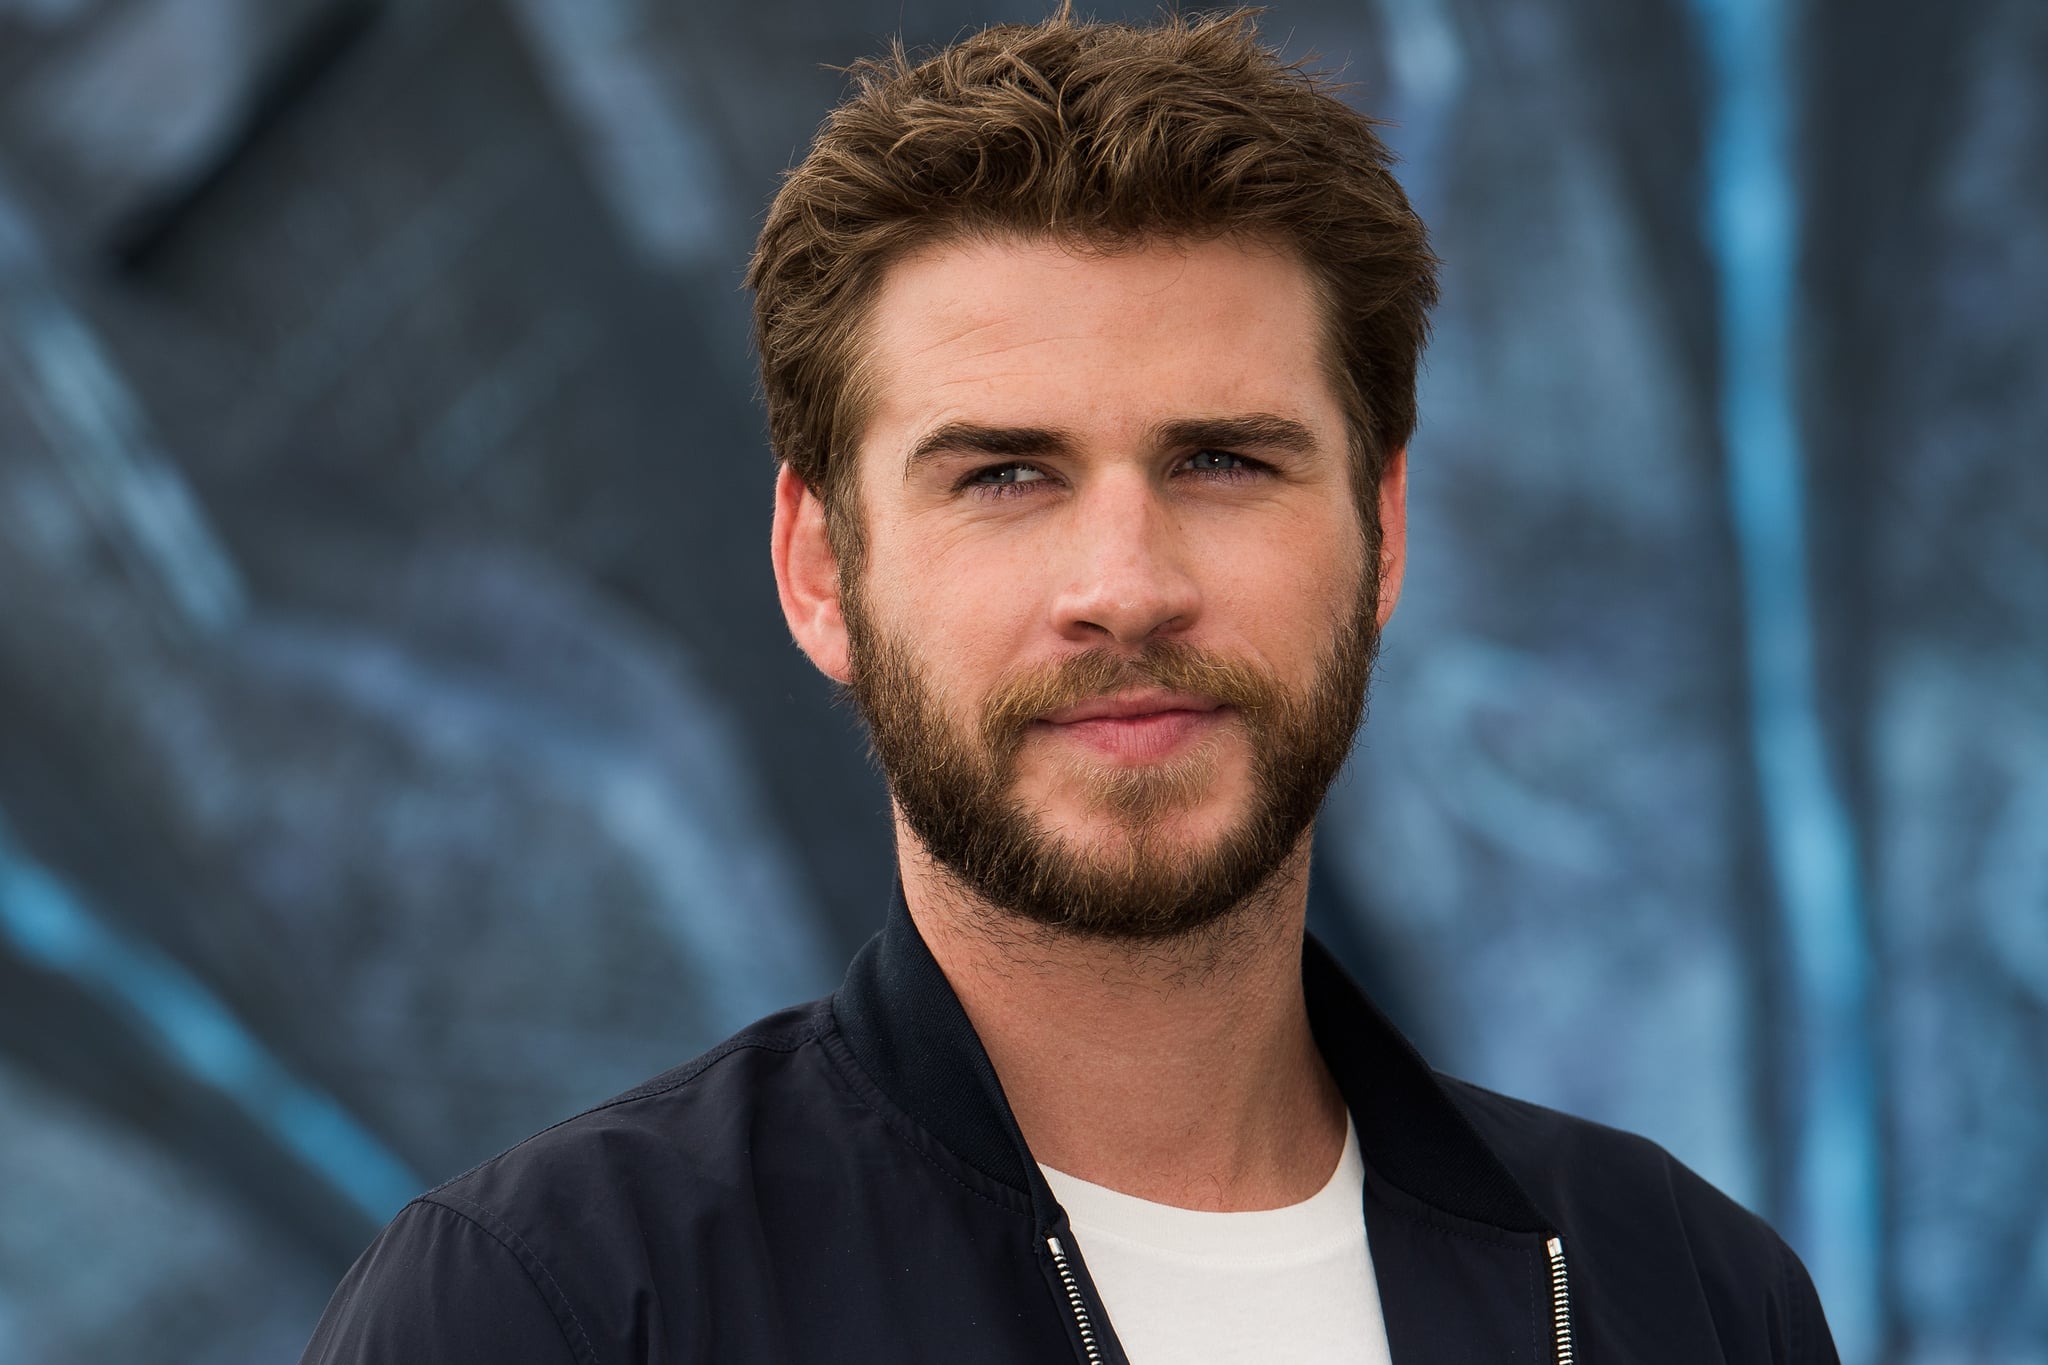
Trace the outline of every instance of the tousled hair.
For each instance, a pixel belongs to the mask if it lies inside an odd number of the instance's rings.
[[[847,493],[853,454],[871,407],[860,362],[863,325],[886,268],[916,248],[951,239],[1017,235],[1055,238],[1078,249],[1111,251],[1153,240],[1245,239],[1277,243],[1304,261],[1322,296],[1328,375],[1350,421],[1357,496],[1377,540],[1376,489],[1388,458],[1412,436],[1417,372],[1438,267],[1421,224],[1388,169],[1393,158],[1369,119],[1338,100],[1328,79],[1259,45],[1252,9],[1192,20],[1172,14],[1153,26],[1075,21],[1066,6],[1041,24],[990,27],[914,63],[899,41],[887,55],[854,64],[851,95],[828,115],[806,157],[788,173],[770,208],[748,270],[772,449],[822,500],[840,552],[858,559],[862,536]]]

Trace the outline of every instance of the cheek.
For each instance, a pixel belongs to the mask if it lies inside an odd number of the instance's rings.
[[[1356,524],[1293,521],[1276,531],[1240,544],[1228,563],[1214,566],[1222,571],[1209,575],[1208,609],[1220,624],[1226,621],[1247,634],[1270,666],[1283,673],[1298,671],[1328,645],[1332,632],[1350,619],[1365,561],[1365,536]]]
[[[928,634],[942,629],[964,649],[986,648],[984,641],[1020,627],[1042,604],[1047,572],[1046,558],[1026,540],[977,534],[972,528],[932,527],[929,534],[917,534],[922,528],[911,526],[877,547],[870,573],[900,606],[906,624]]]
[[[907,647],[950,710],[980,700],[1023,659],[1042,611],[1038,595],[1042,573],[1032,574],[1029,556],[1006,556],[925,541],[912,545],[872,541],[864,582],[869,615],[879,631]]]

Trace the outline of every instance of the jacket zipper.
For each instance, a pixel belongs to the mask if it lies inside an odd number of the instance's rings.
[[[1077,1281],[1061,1243],[1057,1237],[1048,1237],[1047,1244],[1050,1250],[1077,1326],[1088,1365],[1103,1365],[1103,1358],[1096,1340],[1090,1317]]]
[[[1574,1357],[1566,1264],[1563,1243],[1560,1237],[1554,1236],[1548,1239],[1547,1248],[1550,1270],[1551,1292],[1556,1353],[1556,1365],[1573,1365]]]

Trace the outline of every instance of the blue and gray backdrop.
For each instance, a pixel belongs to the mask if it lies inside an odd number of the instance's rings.
[[[699,1049],[764,1010],[824,991],[879,918],[891,875],[881,792],[853,718],[787,643],[765,562],[771,472],[751,375],[740,267],[767,197],[843,83],[829,64],[1044,7],[946,0],[708,4],[641,0],[0,0],[0,1361],[254,1362],[292,1359],[348,1260],[412,1192]],[[1363,743],[1322,824],[1313,918],[1439,1064],[1486,1084],[1650,1134],[1782,1228],[1814,1269],[1850,1362],[2048,1361],[2048,49],[2040,0],[1286,0],[1264,20],[1269,39],[1345,66],[1361,105],[1383,116],[1449,269],[1413,460],[1413,563]]]

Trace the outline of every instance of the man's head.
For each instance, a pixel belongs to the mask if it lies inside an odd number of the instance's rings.
[[[1434,263],[1368,122],[1257,46],[1247,17],[1143,29],[1069,23],[986,31],[922,63],[870,63],[775,201],[751,270],[772,439],[783,466],[775,533],[778,580],[798,642],[861,701],[905,825],[947,873],[994,905],[1101,936],[1154,937],[1182,933],[1240,902],[1297,849],[1356,726],[1377,633],[1399,581],[1404,460]]]

